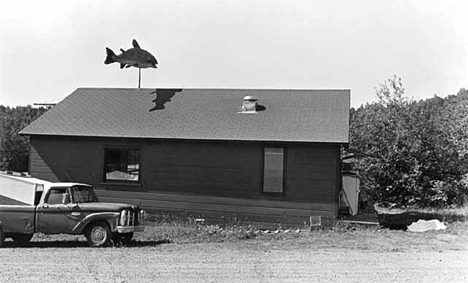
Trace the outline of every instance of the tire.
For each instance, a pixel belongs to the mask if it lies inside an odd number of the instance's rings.
[[[16,244],[20,246],[25,246],[29,244],[31,239],[33,236],[33,234],[27,234],[20,233],[16,234],[12,234],[11,237],[15,243]]]
[[[109,226],[106,222],[102,221],[97,221],[99,222],[94,222],[90,224],[86,231],[86,237],[88,242],[91,247],[105,247],[109,245],[111,241],[112,235]]]
[[[128,233],[115,233],[113,236],[113,241],[115,246],[127,246],[131,241],[133,237],[134,233],[132,232]]]
[[[3,247],[5,237],[5,233],[3,231],[1,226],[0,229],[0,247]]]

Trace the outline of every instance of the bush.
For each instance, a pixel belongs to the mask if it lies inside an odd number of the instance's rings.
[[[403,98],[404,90],[400,80],[395,77],[382,84],[377,91],[378,102],[355,109],[351,109],[351,146],[371,156],[357,160],[355,167],[362,177],[361,195],[362,205],[368,205],[375,202],[392,202],[401,207],[411,206],[418,207],[443,207],[448,205],[463,204],[468,192],[468,127],[468,92],[462,89],[458,95],[444,99],[437,97],[428,100],[416,102]]]

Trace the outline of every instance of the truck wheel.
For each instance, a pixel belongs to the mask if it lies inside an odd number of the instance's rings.
[[[3,231],[1,226],[0,229],[0,247],[3,247],[5,236],[5,235]]]
[[[93,247],[104,247],[109,245],[111,238],[111,232],[109,226],[106,222],[101,221],[97,222],[91,223],[86,232],[86,237],[89,244]]]
[[[134,233],[132,232],[128,233],[116,233],[113,235],[113,239],[114,245],[119,246],[127,246],[131,241],[133,237]]]
[[[27,234],[20,233],[16,234],[12,234],[11,237],[16,244],[20,246],[24,246],[28,244],[33,236],[33,234]]]

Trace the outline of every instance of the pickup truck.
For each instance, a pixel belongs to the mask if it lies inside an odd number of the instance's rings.
[[[23,177],[0,173],[0,248],[4,243],[5,238],[11,238],[19,245],[25,245],[29,243],[34,233],[55,234],[84,234],[91,247],[101,247],[113,244],[120,245],[127,245],[131,240],[135,232],[143,232],[146,212],[141,209],[137,205],[99,202],[92,186],[79,183],[54,183],[30,177]]]

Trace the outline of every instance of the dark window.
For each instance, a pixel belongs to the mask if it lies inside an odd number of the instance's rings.
[[[61,204],[65,204],[69,202],[69,198],[68,196],[67,189],[65,188],[55,188],[49,190],[49,194],[46,201],[45,202],[51,205]]]
[[[284,148],[279,148],[267,147],[264,151],[264,173],[263,192],[270,193],[283,193],[283,183],[284,161]]]
[[[104,181],[116,181],[135,182],[139,182],[139,177],[140,157],[139,150],[135,149],[105,149],[104,172]]]

